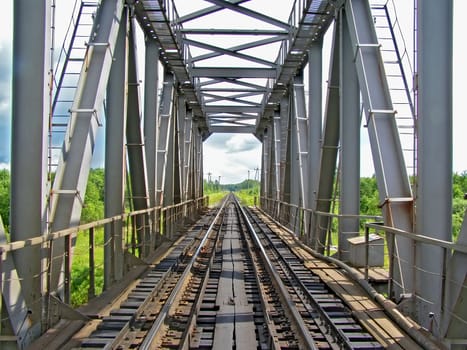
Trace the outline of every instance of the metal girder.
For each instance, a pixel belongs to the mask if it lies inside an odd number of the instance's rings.
[[[194,12],[184,16],[180,17],[179,21],[182,23],[195,19],[199,18],[206,15],[222,10],[223,8],[222,6],[214,5]],[[231,0],[230,2],[233,4],[239,4],[250,1],[251,0]]]
[[[217,5],[248,16],[264,22],[286,30],[290,30],[290,24],[282,22],[276,19],[257,12],[249,9],[245,7],[240,6],[231,2],[223,0],[205,0],[212,3]]]
[[[250,97],[258,94],[257,93],[253,94],[252,93],[238,94],[237,94],[229,96],[225,96],[219,95],[203,92],[202,95],[204,100],[206,104],[206,106],[212,106],[214,102],[227,101],[244,105],[251,106],[260,107],[261,105],[259,103],[250,101],[243,99],[245,97]]]
[[[160,206],[174,204],[167,202],[168,197],[165,196],[165,192],[168,190],[166,180],[166,176],[168,164],[168,152],[170,137],[169,133],[171,133],[173,121],[173,102],[175,94],[174,77],[171,73],[165,72],[158,117],[157,128],[157,134],[156,138],[157,142],[156,155],[156,171],[157,175],[156,188],[156,203]]]
[[[309,163],[308,154],[309,150],[308,143],[308,120],[306,112],[304,86],[302,77],[296,77],[294,82],[292,91],[293,97],[293,116],[296,127],[296,135],[293,135],[296,139],[298,166],[298,179],[300,195],[299,196],[299,204],[304,208],[309,208],[308,196],[309,190]],[[309,226],[305,222],[305,227]]]
[[[183,134],[180,134],[180,152],[184,154],[181,157],[182,183],[182,201],[185,201],[196,198],[191,197],[190,192],[190,178],[192,175],[193,170],[191,165],[191,161],[193,153],[193,145],[192,141],[193,137],[193,112],[190,110],[185,112],[183,123]],[[179,119],[180,120],[182,116],[178,115]],[[182,131],[182,128],[179,129]]]
[[[339,87],[340,71],[339,67],[340,47],[340,31],[335,27],[333,35],[331,53],[331,62],[329,74],[325,113],[325,122],[324,127],[320,161],[318,187],[316,202],[312,204],[312,210],[322,212],[330,212],[333,189],[336,171],[336,162],[338,153],[339,141],[340,120],[339,99]],[[312,247],[321,253],[324,252],[327,231],[329,224],[329,218],[313,216],[311,242]]]
[[[137,62],[136,41],[134,29],[134,24],[130,20],[129,41],[128,87],[127,121],[126,130],[126,141],[131,188],[131,201],[135,210],[141,210],[148,209],[150,206],[148,191],[145,152],[142,128],[142,121],[140,109],[140,102],[139,81],[137,67]],[[139,215],[135,218],[137,227],[140,228],[138,236],[138,242],[142,246],[141,250],[142,256],[148,256],[150,249],[148,245],[150,232],[150,219],[148,215]]]
[[[150,200],[150,206],[153,207],[157,206],[156,199],[156,136],[157,120],[158,94],[159,74],[158,70],[159,64],[159,46],[154,40],[146,40],[145,63],[145,74],[144,85],[145,89],[144,98],[144,135],[146,155],[148,186],[148,192]]]
[[[264,36],[274,36],[284,38],[288,36],[288,31],[280,30],[251,29],[222,29],[194,28],[188,29],[181,29],[181,32],[185,34],[204,35],[246,35],[251,36],[249,35]]]
[[[109,79],[107,91],[107,102],[105,132],[106,132],[105,143],[105,178],[104,189],[105,193],[104,204],[104,216],[109,218],[124,213],[125,191],[126,161],[125,134],[126,135],[127,112],[128,60],[128,23],[127,10],[124,9],[119,29]],[[123,228],[121,222],[117,222],[104,226],[104,240],[109,243],[104,246],[104,291],[116,281],[123,277],[123,272],[119,267],[123,266],[124,247],[123,236]]]
[[[201,136],[199,130],[196,127],[194,137],[194,153],[193,151],[194,159],[194,186],[195,198],[199,198],[203,196],[203,153],[202,134]]]
[[[282,133],[281,124],[281,120],[280,111],[275,111],[272,122],[273,124],[273,141],[272,145],[274,156],[275,163],[273,164],[274,168],[274,185],[275,191],[273,194],[272,198],[276,200],[280,200],[281,176],[281,145],[282,141],[281,137]]]
[[[453,52],[453,0],[448,0],[441,3],[434,1],[420,1],[417,7],[417,43],[417,115],[417,172],[416,233],[447,241],[452,241],[452,165],[453,125],[452,92],[453,66],[452,60]],[[446,249],[422,243],[416,245],[416,254],[415,263],[417,267],[415,274],[416,312],[419,323],[426,328],[431,328],[435,335],[440,336],[446,322],[456,322],[448,311],[445,315],[441,301],[445,295],[446,282],[445,273]],[[461,286],[465,281],[466,265],[458,265],[449,268],[458,271],[456,280]],[[463,321],[467,320],[467,304],[458,303],[455,313],[464,316]],[[466,323],[463,324],[464,338],[466,337]]]
[[[316,206],[316,202],[318,189],[320,157],[321,152],[322,132],[322,69],[323,41],[318,39],[311,47],[308,52],[309,93],[308,113],[309,125],[309,132],[308,136],[309,146],[309,181],[310,187],[308,204],[311,208]]]
[[[383,216],[386,225],[413,232],[413,216],[414,204],[395,120],[395,112],[392,103],[385,75],[381,73],[384,69],[379,46],[374,27],[374,22],[368,0],[347,0],[345,4],[345,11],[349,26],[350,37],[354,51],[355,61],[369,136],[381,204],[383,209]],[[402,293],[412,293],[414,289],[414,258],[413,254],[414,242],[406,238],[398,237],[395,241],[395,246],[390,248],[392,253],[398,255],[398,262],[394,267],[395,296],[398,300]]]
[[[295,107],[294,106],[294,96],[293,85],[289,85],[289,106],[288,110],[289,128],[288,132],[289,136],[288,140],[289,144],[288,151],[288,159],[289,159],[287,172],[289,177],[289,186],[290,200],[287,202],[293,205],[289,207],[290,215],[289,223],[292,229],[295,229],[295,234],[298,235],[298,225],[294,225],[297,223],[296,211],[295,207],[300,207],[300,195],[301,197],[300,188],[300,174],[299,151],[298,131],[297,120],[294,114]]]
[[[226,126],[218,126],[214,125],[209,127],[209,130],[214,133],[253,133],[256,129],[254,125],[248,126],[234,126],[230,125]]]
[[[289,202],[290,198],[290,163],[290,156],[291,158],[290,149],[290,139],[289,130],[290,126],[289,109],[289,100],[288,95],[281,98],[280,111],[280,118],[281,130],[280,137],[281,141],[280,146],[280,187],[279,191],[280,195],[280,200],[285,202]]]
[[[239,45],[227,48],[228,52],[236,52],[249,49],[271,44],[284,40],[279,36],[276,37],[272,37],[259,40],[253,41]],[[210,59],[216,57],[220,56],[224,53],[217,51],[219,52],[214,52],[208,53],[194,57],[192,60],[193,63],[199,61]]]
[[[123,0],[103,0],[96,17],[94,27],[95,35],[89,43],[86,56],[71,111],[71,117],[63,148],[64,152],[59,162],[53,186],[51,201],[51,222],[50,226],[52,232],[79,225],[82,207],[82,200],[84,196],[94,148],[101,107],[103,102],[111,66],[118,31],[124,4]],[[58,290],[63,258],[64,242],[60,240],[55,240],[53,248],[54,257],[51,278],[51,290]]]
[[[275,69],[267,68],[247,68],[236,67],[232,68],[228,67],[201,67],[199,68],[192,68],[191,73],[193,77],[214,78],[218,77],[219,78],[274,78],[277,74]]]
[[[272,62],[258,58],[253,56],[240,53],[236,50],[225,49],[220,47],[193,40],[189,39],[184,39],[184,43],[188,45],[201,48],[206,50],[210,50],[221,55],[225,55],[234,57],[246,60],[252,62],[271,67],[272,68],[276,68],[276,63]],[[195,62],[201,60],[196,57],[192,58],[192,62]]]
[[[206,113],[210,114],[215,113],[221,113],[225,112],[232,113],[260,113],[261,111],[261,107],[255,106],[230,105],[208,105],[210,106],[205,106],[205,109]]]
[[[338,256],[341,261],[348,261],[350,256],[349,251],[350,244],[347,239],[354,237],[359,235],[360,223],[357,216],[360,212],[360,100],[360,94],[356,70],[353,58],[353,49],[351,45],[346,17],[343,9],[341,9],[336,23],[339,27],[340,33],[340,66],[339,77],[340,102],[339,106],[340,110],[340,175],[339,180],[340,195],[339,214],[344,215],[339,222]],[[344,217],[349,214],[352,217]]]
[[[3,322],[0,335],[5,337],[12,335],[15,339],[10,341],[14,344],[8,344],[6,340],[1,340],[0,347],[3,349],[16,348],[23,349],[35,338],[31,328],[32,324],[31,314],[23,294],[23,290],[21,284],[21,279],[18,275],[12,253],[3,253],[1,257],[1,280],[2,282],[0,286],[2,295],[2,318],[8,318],[9,324]],[[7,244],[7,240],[1,216],[0,217],[0,244]],[[11,334],[9,331],[11,328]]]
[[[262,162],[261,169],[262,167],[261,180],[261,192],[265,197],[270,198],[271,191],[270,184],[271,160],[271,146],[272,136],[269,129],[267,129],[263,137],[262,148]]]
[[[467,308],[466,304],[467,296],[467,254],[460,252],[455,252],[448,259],[445,282],[443,283],[445,296],[442,303],[440,298],[437,303],[442,304],[443,312],[441,319],[440,332],[440,336],[447,339],[447,341],[453,343],[457,340],[465,341],[465,324],[467,320]],[[458,237],[457,244],[467,246],[467,210],[464,215],[462,227]],[[453,346],[452,349],[462,349],[463,345],[458,345],[458,348]],[[433,284],[430,288],[434,288]]]
[[[52,87],[47,84],[51,81],[49,74],[50,66],[50,29],[51,21],[50,12],[51,0],[34,1],[20,0],[13,3],[13,58],[12,90],[11,171],[10,230],[12,241],[21,241],[47,233],[47,201],[48,197],[47,172],[47,130],[49,114],[49,91]],[[13,253],[13,260],[21,286],[13,286],[20,289],[3,296],[7,309],[14,309],[21,317],[27,309],[21,309],[22,302],[14,298],[21,292],[27,307],[33,312],[24,319],[29,329],[34,324],[36,335],[40,333],[41,307],[41,298],[45,293],[46,284],[41,270],[46,264],[41,253],[41,246],[23,248]],[[24,339],[17,342],[25,346],[30,339]],[[23,333],[16,324],[12,330]]]

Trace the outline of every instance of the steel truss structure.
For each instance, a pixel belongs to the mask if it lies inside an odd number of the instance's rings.
[[[69,308],[69,269],[75,232],[66,230],[78,227],[99,126],[105,125],[105,218],[124,216],[126,192],[130,194],[134,232],[132,254],[126,245],[125,236],[128,232],[122,219],[105,221],[104,289],[125,277],[127,265],[136,264],[152,254],[164,236],[171,237],[179,219],[196,215],[202,195],[202,142],[213,133],[252,133],[262,142],[261,207],[271,215],[286,223],[316,251],[325,253],[337,182],[339,199],[339,259],[349,261],[349,240],[361,231],[359,202],[360,124],[367,128],[370,142],[390,256],[391,297],[434,335],[452,348],[465,345],[467,253],[467,223],[463,228],[457,244],[451,243],[452,73],[452,1],[420,1],[417,10],[418,175],[415,193],[409,183],[392,100],[369,0],[295,0],[287,20],[281,20],[247,6],[252,0],[204,0],[201,7],[179,16],[176,0],[103,0],[98,4],[71,107],[52,187],[47,179],[50,90],[51,0],[14,1],[14,52],[11,214],[11,242],[19,243],[8,245],[1,231],[3,313],[11,325],[1,330],[22,349],[59,319],[84,317]],[[236,14],[254,22],[256,26],[213,27],[201,26],[222,13]],[[145,34],[144,102],[141,100],[135,34],[138,24]],[[323,60],[330,60],[325,107],[322,111]],[[323,44],[325,33],[333,27],[331,57],[324,57]],[[183,208],[176,221],[168,219],[175,211]],[[272,56],[257,53],[273,50]]]

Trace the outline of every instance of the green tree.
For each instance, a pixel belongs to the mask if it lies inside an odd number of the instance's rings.
[[[376,180],[375,176],[369,178],[360,178],[360,213],[367,215],[381,215],[381,210],[378,206],[379,202],[379,198]]]
[[[104,217],[104,169],[91,169],[89,175],[84,202],[84,207],[81,216],[81,222],[84,223],[95,221],[100,219]]]
[[[9,223],[9,219],[10,197],[10,172],[3,168],[0,172],[0,215],[2,219],[5,229],[8,229]]]

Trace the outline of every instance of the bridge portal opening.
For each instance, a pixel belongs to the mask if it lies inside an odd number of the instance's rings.
[[[261,155],[261,143],[256,137],[250,134],[213,133],[203,144],[203,179],[209,181],[217,181],[222,184],[234,184],[242,182],[249,179],[260,181]]]

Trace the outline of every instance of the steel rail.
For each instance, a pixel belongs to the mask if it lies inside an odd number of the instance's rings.
[[[300,290],[307,298],[311,304],[315,309],[318,313],[321,320],[325,323],[328,328],[332,330],[334,336],[339,340],[340,346],[343,346],[344,349],[352,349],[352,345],[351,345],[349,340],[342,331],[343,330],[339,329],[327,313],[313,295],[304,284],[300,278],[296,273],[290,266],[287,261],[282,254],[280,254],[278,250],[273,243],[270,237],[269,237],[263,229],[263,233],[266,239],[269,243],[271,247],[276,253],[279,260],[283,262],[283,266],[288,269],[288,271],[293,277],[295,283],[297,283],[300,288]],[[290,253],[294,256],[297,256],[291,251]],[[292,280],[292,276],[287,279]],[[255,220],[256,224],[259,223]],[[281,242],[283,242],[281,238]]]
[[[277,270],[273,265],[260,241],[260,240],[255,230],[247,216],[245,211],[240,205],[236,198],[235,202],[242,216],[250,234],[259,250],[268,271],[284,300],[283,301],[285,306],[288,310],[295,321],[295,325],[306,348],[312,350],[317,350],[318,348],[309,331],[304,321],[292,300],[290,294],[287,290]]]
[[[213,230],[220,216],[224,212],[226,201],[225,199],[221,207],[216,215],[216,216],[206,232],[203,238],[188,264],[185,269],[172,292],[165,303],[156,319],[147,334],[139,349],[146,350],[153,349],[152,344],[157,334],[160,330],[165,321],[169,314],[169,311],[176,298],[183,287],[185,280],[190,272],[201,250],[208,238],[210,234]]]
[[[263,311],[265,321],[264,322],[268,331],[270,339],[273,339],[277,335],[274,329],[273,322],[268,312],[266,312],[268,303],[265,299],[266,292],[264,284],[261,280],[258,266],[254,263],[253,244],[250,239],[247,238],[246,232],[242,229],[242,234],[248,248],[247,254],[251,260],[252,264],[252,268],[254,269],[256,283],[258,287],[260,298],[261,304]],[[275,342],[271,340],[271,341],[268,347],[273,350],[279,350],[281,349],[280,345]],[[237,210],[237,217],[240,223],[241,222],[242,214]]]

